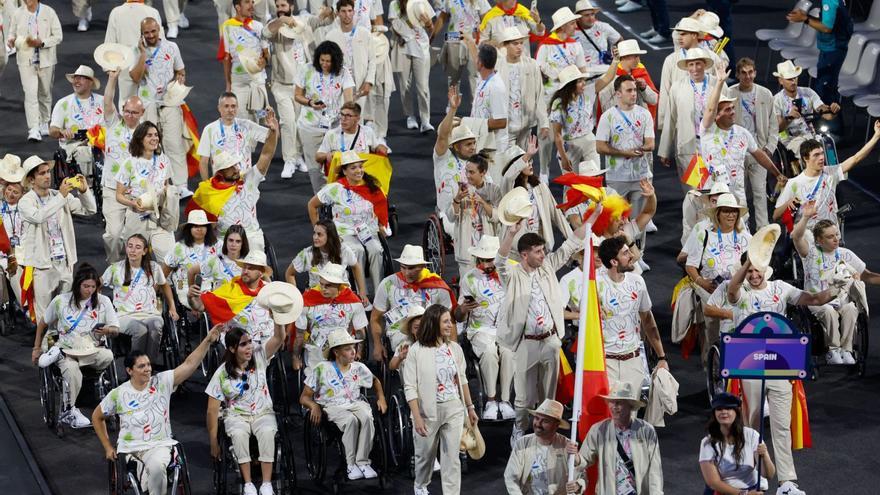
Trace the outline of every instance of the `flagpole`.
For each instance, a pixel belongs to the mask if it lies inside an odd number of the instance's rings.
[[[590,273],[594,268],[593,263],[592,222],[587,221],[584,236],[584,261],[582,265],[581,295],[579,303],[578,342],[576,358],[574,393],[573,398],[570,441],[577,443],[578,420],[581,414],[583,395],[584,365],[584,358],[586,342],[586,324],[589,293]],[[568,481],[574,481],[575,477],[574,465],[576,456],[570,455],[568,461]]]

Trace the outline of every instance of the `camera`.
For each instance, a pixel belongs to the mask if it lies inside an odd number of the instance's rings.
[[[75,133],[72,139],[72,140],[79,141],[87,141],[88,139],[87,129],[80,129],[75,132]]]
[[[613,55],[611,51],[600,51],[599,54],[599,58],[601,62],[601,64],[605,65],[609,65],[612,63],[613,59]]]

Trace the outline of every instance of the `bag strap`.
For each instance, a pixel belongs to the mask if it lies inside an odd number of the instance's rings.
[[[700,272],[703,266],[703,260],[707,243],[708,237],[708,229],[705,229],[704,232],[705,233],[700,259],[699,265],[697,270]]]
[[[627,469],[631,476],[635,479],[636,477],[634,469],[634,464],[631,458],[626,453],[618,437],[617,442],[617,452],[623,461]]]
[[[601,54],[602,50],[597,45],[583,29],[579,27],[578,29],[580,30],[583,35],[596,50],[598,52]]]

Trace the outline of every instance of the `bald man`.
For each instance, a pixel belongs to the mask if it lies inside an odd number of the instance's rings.
[[[141,22],[148,17],[161,21],[159,11],[155,8],[137,0],[131,0],[114,7],[111,11],[107,22],[104,43],[118,43],[134,49],[138,44],[141,36],[140,29]],[[118,105],[122,106],[124,100],[135,93],[138,85],[132,81],[130,75],[126,72],[119,75],[118,84]],[[160,37],[164,35],[160,24]]]
[[[169,106],[164,104],[166,90],[171,81],[185,84],[185,69],[179,48],[175,42],[162,38],[160,33],[161,27],[157,19],[147,18],[140,23],[141,37],[137,47],[137,58],[129,72],[130,77],[137,86],[137,94],[142,101],[145,108],[145,119],[157,124],[162,134],[163,152],[167,154],[171,162],[171,181],[179,190],[182,197],[192,195],[187,188],[186,144],[183,135],[183,118],[180,104]]]

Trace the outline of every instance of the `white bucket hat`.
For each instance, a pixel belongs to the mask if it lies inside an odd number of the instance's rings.
[[[328,262],[324,266],[318,273],[318,277],[332,284],[346,284],[348,283],[345,276],[345,267],[339,264]]]
[[[264,69],[259,65],[259,61],[261,54],[251,49],[246,48],[237,53],[240,63],[247,73],[253,75],[261,73]]]
[[[355,344],[362,342],[362,339],[354,339],[346,330],[340,329],[332,332],[328,337],[327,346],[323,351],[323,355],[325,359],[329,359],[329,353],[331,349],[344,345]]]
[[[174,107],[179,106],[185,103],[185,99],[193,88],[192,86],[187,86],[178,82],[177,80],[173,80],[166,86],[162,105]]]
[[[553,25],[551,31],[554,32],[569,22],[579,20],[580,16],[572,12],[569,7],[561,7],[553,13],[552,17]]]
[[[409,21],[412,26],[417,27],[422,24],[419,18],[426,16],[429,18],[433,18],[435,16],[435,12],[428,0],[413,0],[408,2],[406,8],[406,14]]]
[[[402,319],[400,325],[400,329],[403,333],[411,338],[413,338],[411,330],[410,325],[413,319],[423,316],[425,312],[425,308],[420,305],[416,304],[409,304],[407,307],[407,312],[406,316]]]
[[[560,88],[565,86],[570,83],[579,79],[585,79],[589,77],[589,74],[582,72],[576,65],[570,65],[559,71],[558,76]]]
[[[231,153],[225,150],[221,150],[212,156],[212,173],[215,174],[225,169],[238,166],[245,159],[237,153]]]
[[[426,265],[429,263],[424,259],[424,255],[422,247],[417,245],[406,244],[403,249],[399,258],[395,259],[398,263],[409,266]]]
[[[93,89],[96,90],[100,89],[101,85],[100,81],[95,77],[93,69],[85,65],[80,65],[75,72],[66,74],[65,76],[68,81],[72,83],[75,76],[80,76],[90,78],[93,82]]]
[[[611,390],[607,395],[601,395],[599,396],[606,400],[621,400],[630,402],[633,406],[637,408],[645,406],[645,403],[640,400],[640,391],[636,390],[630,382],[619,382],[612,387]]]
[[[701,23],[695,19],[688,17],[684,17],[679,21],[673,29],[675,31],[686,32],[699,33],[703,32]]]
[[[724,31],[720,26],[720,20],[718,15],[710,11],[706,11],[697,19],[701,26],[701,31],[714,37],[715,38],[720,38],[724,35]]]
[[[146,209],[153,209],[156,204],[156,198],[154,192],[151,190],[147,190],[137,198],[137,199],[140,204],[141,208]]]
[[[196,209],[189,212],[187,216],[187,220],[184,224],[193,225],[198,225],[200,226],[209,225],[214,222],[208,220],[205,210]]]
[[[677,67],[683,70],[687,70],[687,65],[689,61],[700,60],[704,60],[706,69],[710,68],[715,64],[709,52],[702,48],[697,47],[688,49],[687,50],[684,57],[677,62]]]
[[[266,254],[262,251],[252,250],[243,258],[235,260],[238,265],[242,267],[246,265],[251,265],[255,266],[268,267]]]
[[[575,12],[578,13],[583,11],[592,10],[599,11],[602,9],[590,2],[590,0],[579,0],[575,6]]]
[[[470,255],[482,259],[493,259],[496,257],[500,244],[499,237],[488,235],[483,235],[480,239],[477,246],[471,247],[468,249]]]
[[[347,151],[342,151],[340,159],[340,167],[344,167],[356,163],[361,163],[367,161],[359,156],[358,152],[351,150]]]
[[[125,71],[130,68],[134,60],[134,54],[131,48],[121,44],[115,43],[103,43],[96,48],[93,54],[94,61],[106,72],[111,71]]]
[[[689,191],[688,194],[691,194],[697,197],[705,196],[709,196],[721,194],[726,193],[730,193],[730,189],[726,183],[715,181],[710,189],[704,189],[700,190],[694,189]]]
[[[636,39],[629,39],[620,41],[617,46],[618,52],[618,57],[622,58],[626,56],[646,54],[647,52],[641,49]]]
[[[599,164],[595,160],[589,159],[591,160],[586,160],[579,163],[577,168],[579,175],[588,176],[597,176],[605,174],[607,171],[607,169],[600,168]]]
[[[25,177],[34,169],[45,163],[50,163],[50,162],[39,157],[34,154],[26,159],[22,167],[23,174]]]
[[[0,179],[8,183],[18,183],[22,181],[25,175],[24,170],[21,165],[21,158],[12,154],[7,154],[0,162]]]
[[[260,290],[256,298],[256,303],[271,311],[274,323],[280,325],[286,325],[295,321],[298,319],[303,309],[303,299],[301,294],[295,286],[286,282],[274,281],[263,286]]]
[[[499,40],[502,44],[508,42],[528,38],[528,34],[524,34],[521,30],[513,26],[511,26],[504,29],[501,34],[500,40]]]
[[[476,139],[476,136],[467,125],[461,124],[453,128],[449,140],[449,146],[451,146],[458,142],[469,139]]]
[[[83,333],[76,335],[73,339],[73,343],[71,348],[62,349],[65,355],[75,357],[83,357],[90,356],[97,353],[99,349],[96,347],[94,339],[87,333]]]
[[[564,409],[563,405],[558,401],[551,399],[545,399],[539,406],[537,409],[529,409],[528,413],[532,415],[538,415],[559,421],[559,427],[566,429],[570,429],[570,424],[564,418],[563,420]]]
[[[516,224],[520,219],[527,218],[531,215],[533,206],[526,189],[522,187],[515,187],[502,198],[498,204],[499,220],[503,225],[511,226]]]
[[[784,62],[777,64],[777,71],[773,72],[773,76],[778,78],[789,79],[797,78],[802,72],[802,67],[798,66],[795,66],[791,60],[785,60]]]

